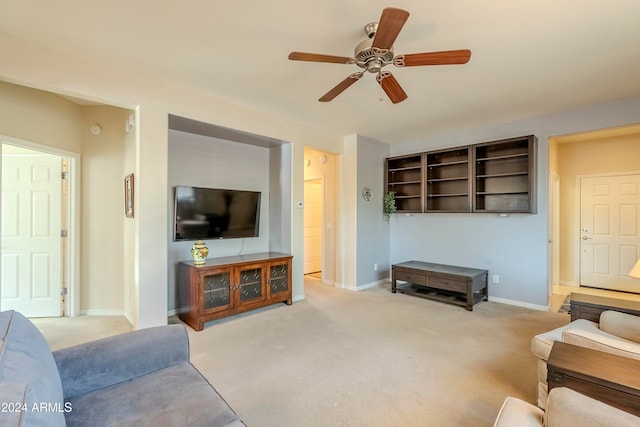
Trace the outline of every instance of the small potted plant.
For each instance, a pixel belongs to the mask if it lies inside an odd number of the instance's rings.
[[[395,213],[397,209],[395,202],[395,191],[387,191],[384,196],[384,219],[386,223],[389,223],[391,214]]]

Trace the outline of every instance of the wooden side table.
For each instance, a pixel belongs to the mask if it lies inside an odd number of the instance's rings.
[[[640,416],[640,361],[587,348],[556,341],[553,345],[547,364],[547,380],[549,391],[556,387],[568,387],[578,392],[633,414]]]
[[[600,314],[604,311],[609,310],[613,310],[633,315],[640,316],[640,301],[598,296],[572,292],[570,298],[571,321],[578,319],[587,319],[595,322],[599,322]]]

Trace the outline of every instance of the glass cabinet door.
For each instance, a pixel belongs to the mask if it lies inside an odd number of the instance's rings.
[[[231,269],[203,274],[201,281],[203,289],[202,294],[203,301],[202,306],[204,312],[216,311],[229,308],[232,304],[231,283]]]
[[[270,264],[269,269],[269,288],[270,296],[281,293],[288,292],[290,287],[289,278],[289,267],[288,263],[284,262],[285,263]]]
[[[263,276],[264,272],[263,264],[251,265],[243,267],[239,271],[238,283],[239,299],[239,305],[264,300],[266,296],[263,286],[264,280]]]

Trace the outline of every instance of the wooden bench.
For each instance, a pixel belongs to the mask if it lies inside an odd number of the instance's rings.
[[[487,270],[439,264],[417,261],[410,261],[392,265],[392,283],[391,292],[396,294],[396,291],[403,293],[465,307],[467,311],[472,311],[475,304],[483,300],[488,299]],[[397,281],[408,282],[398,286]]]

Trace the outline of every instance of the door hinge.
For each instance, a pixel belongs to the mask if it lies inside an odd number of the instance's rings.
[[[62,172],[61,173],[61,179],[68,179],[68,172],[64,171]]]
[[[68,288],[65,287],[61,288],[60,295],[67,295],[67,289]]]
[[[68,230],[64,229],[66,230],[61,230],[61,237],[68,237]]]

